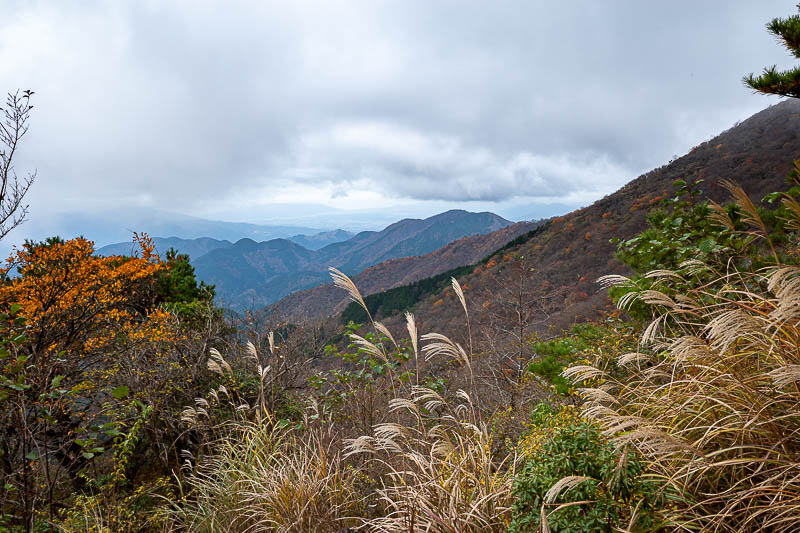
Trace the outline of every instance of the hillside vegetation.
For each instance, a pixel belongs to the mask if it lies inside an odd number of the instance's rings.
[[[547,320],[529,321],[542,332],[552,327],[560,329],[582,320],[599,318],[611,303],[605,291],[600,290],[594,281],[610,272],[628,273],[628,267],[617,259],[614,239],[628,240],[645,229],[649,212],[664,200],[672,198],[673,184],[677,179],[692,183],[704,180],[697,186],[704,198],[722,201],[728,195],[720,180],[729,180],[739,184],[758,204],[767,193],[785,188],[785,179],[800,148],[800,103],[792,98],[758,113],[716,137],[695,147],[687,154],[630,182],[621,189],[587,207],[548,221],[526,241],[506,249],[502,255],[458,279],[473,299],[482,323],[513,318],[509,305],[501,303],[514,295],[537,306],[538,315],[547,314]],[[449,335],[461,331],[458,307],[452,300],[429,297],[413,308],[418,320],[435,325]],[[397,317],[391,324],[401,328],[402,317]]]

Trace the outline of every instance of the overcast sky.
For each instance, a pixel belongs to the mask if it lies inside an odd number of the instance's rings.
[[[740,83],[743,75],[769,65],[792,66],[792,59],[763,28],[770,18],[795,13],[795,1],[480,1],[237,2],[4,0],[0,26],[0,90],[35,89],[31,129],[16,163],[19,173],[36,168],[39,176],[29,196],[32,219],[45,220],[57,213],[140,206],[226,220],[261,222],[289,212],[285,204],[298,204],[295,215],[317,214],[311,204],[347,209],[379,208],[427,215],[451,207],[490,209],[503,214],[549,204],[583,206],[778,100],[753,94]]]

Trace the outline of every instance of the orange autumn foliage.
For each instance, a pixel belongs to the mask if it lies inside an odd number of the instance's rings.
[[[179,395],[185,390],[193,394],[192,383],[205,366],[198,364],[205,352],[206,337],[181,323],[180,313],[169,306],[170,294],[164,282],[179,262],[160,259],[147,235],[134,235],[140,251],[136,257],[95,257],[93,242],[80,237],[65,242],[57,238],[41,243],[29,243],[13,253],[0,270],[0,448],[4,466],[0,470],[0,486],[6,487],[0,515],[11,509],[20,514],[30,512],[30,501],[48,501],[51,521],[56,515],[55,501],[66,500],[72,491],[85,487],[87,472],[94,472],[92,480],[113,479],[113,487],[136,472],[130,445],[126,456],[120,455],[122,440],[149,416],[154,418],[146,433],[147,445],[159,452],[149,454],[170,469],[172,457],[166,451],[177,436],[173,401],[182,406],[186,399]],[[159,416],[169,421],[163,424],[155,421]],[[144,440],[144,433],[137,429],[139,439]]]
[[[92,375],[113,373],[115,348],[141,341],[152,342],[170,337],[169,314],[155,307],[157,273],[165,268],[148,237],[135,235],[141,251],[138,257],[95,257],[93,243],[83,238],[29,245],[15,252],[7,261],[1,272],[7,276],[15,266],[20,274],[0,286],[0,307],[6,309],[15,304],[19,306],[19,312],[27,321],[28,350],[32,356],[33,363],[43,371],[57,371],[75,384],[82,381],[86,387]]]

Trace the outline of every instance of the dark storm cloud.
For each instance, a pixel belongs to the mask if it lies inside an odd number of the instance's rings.
[[[159,2],[77,3],[28,1],[12,3],[0,23],[0,86],[37,90],[32,130],[18,165],[38,167],[40,178],[30,200],[42,217],[49,210],[141,205],[192,212],[218,204],[231,212],[299,194],[317,195],[301,201],[346,201],[366,192],[390,202],[398,199],[501,202],[525,196],[584,202],[605,193],[775,101],[751,95],[741,86],[741,76],[769,64],[792,64],[762,27],[769,18],[792,13],[794,2],[350,2]]]

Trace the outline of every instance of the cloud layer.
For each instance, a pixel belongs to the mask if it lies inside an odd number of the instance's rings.
[[[60,211],[139,206],[239,219],[277,202],[317,203],[347,208],[382,207],[400,203],[480,201],[499,205],[528,199],[568,204],[587,203],[775,101],[752,95],[740,84],[741,76],[769,64],[790,65],[792,61],[762,28],[770,18],[793,13],[793,1],[703,3],[691,2],[538,2],[388,1],[376,2],[146,1],[61,3],[12,0],[0,22],[0,89],[30,88],[36,91],[32,129],[17,163],[20,171],[36,167],[41,175],[30,197],[34,217]]]

